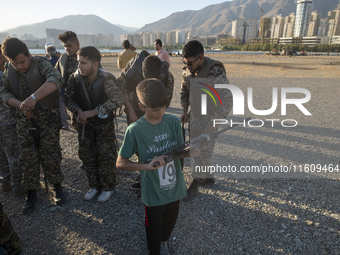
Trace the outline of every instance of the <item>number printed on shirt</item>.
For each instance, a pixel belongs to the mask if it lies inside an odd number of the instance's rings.
[[[174,165],[174,161],[172,161],[159,168],[158,169],[158,173],[160,181],[160,186],[161,188],[165,188],[171,186],[173,186],[176,182],[176,170]]]

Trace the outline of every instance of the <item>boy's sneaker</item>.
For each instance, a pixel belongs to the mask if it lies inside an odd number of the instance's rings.
[[[170,255],[168,243],[167,241],[163,242],[163,240],[160,245],[160,255]]]
[[[109,199],[113,193],[113,191],[102,191],[97,200],[99,202],[104,202],[108,200],[109,200]]]
[[[85,195],[85,200],[91,200],[97,195],[98,191],[97,189],[93,188],[91,188]]]

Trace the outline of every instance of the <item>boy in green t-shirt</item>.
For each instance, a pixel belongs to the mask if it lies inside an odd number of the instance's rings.
[[[176,116],[165,114],[165,111],[168,100],[166,91],[162,82],[157,79],[147,79],[138,84],[137,89],[137,95],[140,102],[139,107],[146,113],[139,120],[129,125],[126,131],[123,143],[120,150],[116,165],[119,169],[134,171],[141,171],[141,185],[142,187],[141,200],[146,210],[145,223],[148,246],[150,254],[167,254],[168,246],[167,242],[175,225],[178,214],[179,206],[179,201],[186,196],[186,188],[179,158],[165,164],[163,153],[183,143],[183,139],[180,121]],[[131,156],[138,152],[139,154],[139,162],[137,163],[130,160]],[[159,167],[152,167],[155,162],[160,162]]]

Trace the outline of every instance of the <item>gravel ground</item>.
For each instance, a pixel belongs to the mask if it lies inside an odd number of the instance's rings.
[[[173,254],[340,254],[340,232],[339,173],[333,172],[321,178],[257,178],[230,178],[235,176],[222,175],[217,177],[216,184],[199,187],[199,192],[190,202],[182,202],[178,220],[171,238]],[[215,151],[216,157],[227,158],[226,162],[236,166],[245,165],[274,164],[278,165],[314,163],[327,164],[339,164],[340,135],[339,118],[339,97],[340,57],[313,56],[305,57],[285,57],[226,55],[212,55],[225,64],[230,83],[251,86],[259,89],[274,86],[294,86],[308,88],[313,96],[307,107],[314,115],[308,118],[290,109],[300,124],[295,129],[273,128],[266,126],[262,128],[238,128],[222,135]],[[114,195],[108,202],[101,204],[95,201],[84,201],[83,197],[88,188],[85,174],[79,167],[80,162],[77,155],[77,140],[74,132],[61,131],[61,142],[63,153],[62,169],[65,176],[64,186],[68,194],[68,203],[62,207],[55,207],[51,201],[51,192],[47,195],[43,187],[38,192],[38,201],[35,212],[28,216],[24,216],[20,213],[24,198],[14,198],[7,194],[0,194],[0,198],[13,226],[25,245],[24,254],[147,254],[147,250],[144,229],[144,209],[138,197],[130,188],[138,173],[117,171],[117,185]],[[172,57],[171,70],[175,77],[175,95],[168,112],[178,115],[181,113],[179,101],[179,92],[181,69],[181,57]],[[104,68],[118,76],[119,72],[116,66],[116,57],[105,57],[102,61]],[[124,115],[118,118],[119,125],[117,136],[121,143],[126,128]],[[262,94],[254,99],[258,106],[267,106]],[[188,186],[192,179],[187,167],[184,175]],[[279,114],[272,117],[283,119]]]

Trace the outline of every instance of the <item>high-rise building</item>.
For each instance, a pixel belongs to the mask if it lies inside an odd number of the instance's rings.
[[[159,39],[164,43],[166,43],[166,36],[164,32],[157,32],[156,35],[157,39]]]
[[[157,34],[152,32],[149,34],[149,42],[150,44],[148,45],[153,46],[156,39],[158,39],[157,36]]]
[[[246,40],[256,39],[258,35],[258,20],[254,19],[250,20],[248,20],[246,21],[248,26],[247,25],[246,34]]]
[[[320,26],[320,21],[321,17],[320,16],[317,12],[312,12],[308,29],[307,36],[317,36],[318,34],[318,30]]]
[[[302,37],[307,35],[310,18],[313,6],[313,2],[310,0],[298,0],[297,4],[296,15],[294,30],[294,37]]]
[[[143,45],[142,37],[141,34],[133,34],[132,37],[132,42],[130,41],[135,47],[139,47]]]
[[[270,18],[261,18],[260,21],[259,32],[259,36],[257,36],[261,39],[268,38],[270,38],[271,31],[270,33],[272,19]]]
[[[295,18],[295,14],[293,13],[289,14],[291,15],[285,17],[285,20],[283,30],[282,37],[293,37],[294,33]]]
[[[254,39],[257,37],[257,33],[258,21],[256,20],[246,20],[240,19],[232,22],[232,30],[231,35],[235,38],[245,43],[245,41],[250,39]]]
[[[237,20],[234,20],[232,23],[232,30],[231,35],[235,38],[242,40],[245,35],[246,25],[246,24],[245,20],[241,19]]]
[[[166,44],[176,44],[176,31],[172,30],[174,31],[168,31],[166,34]]]
[[[284,19],[281,15],[275,16],[277,17],[272,18],[271,33],[270,39],[271,38],[278,38],[282,37],[283,33],[284,24],[285,22],[285,17]]]
[[[185,44],[186,36],[186,35],[185,31],[177,29],[176,32],[176,44]]]
[[[338,35],[340,35],[340,10],[338,9],[331,11],[328,12],[327,25],[327,29],[326,27],[327,32],[327,36],[331,38],[332,37]]]
[[[142,32],[141,36],[142,40],[142,46],[147,47],[145,46],[149,46],[151,45],[150,38],[150,33],[146,32]],[[153,45],[153,42],[152,43]]]
[[[320,19],[320,25],[318,31],[318,36],[323,37],[327,35],[327,18],[323,18],[325,19]]]

